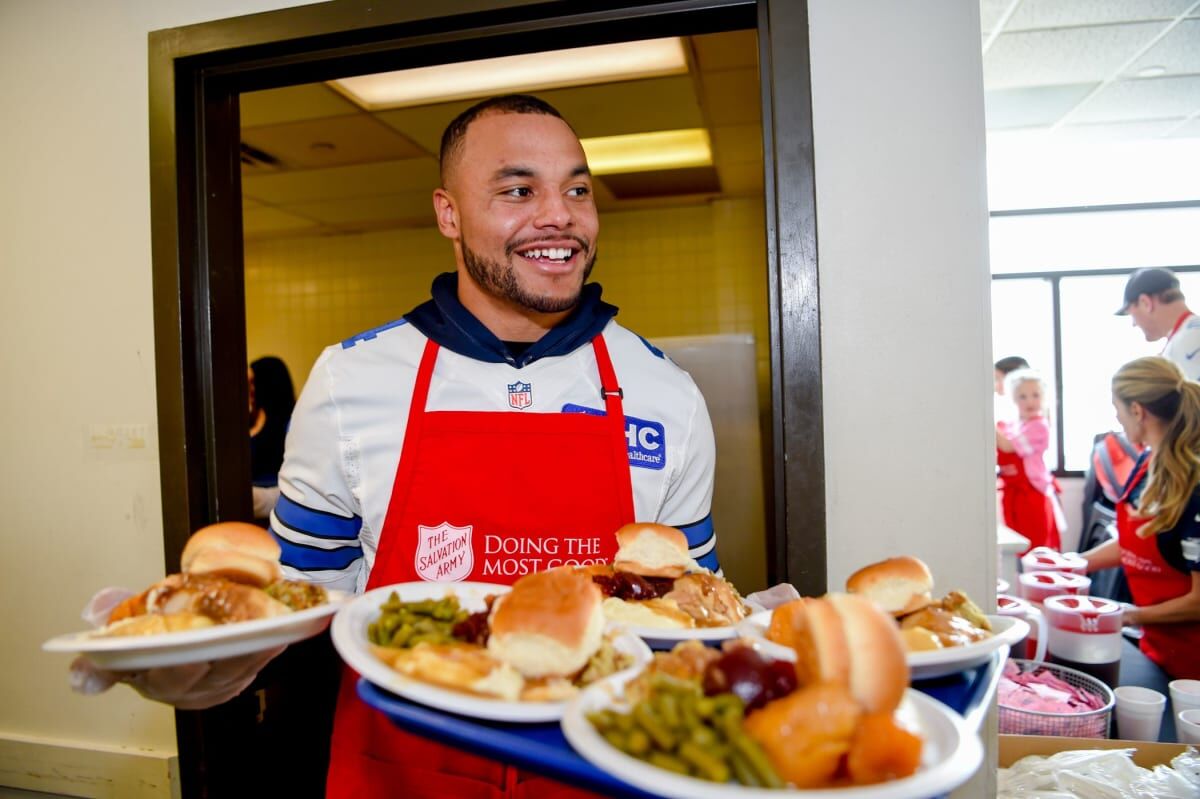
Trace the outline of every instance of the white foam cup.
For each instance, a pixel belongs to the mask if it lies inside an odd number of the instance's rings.
[[[1169,688],[1172,706],[1172,712],[1177,716],[1179,712],[1194,709],[1200,709],[1200,680],[1188,679],[1180,679],[1169,682]]]
[[[1189,709],[1176,713],[1176,731],[1179,742],[1194,745],[1200,745],[1200,709]]]
[[[1119,686],[1114,691],[1116,698],[1116,715],[1119,735],[1122,739],[1133,740],[1158,741],[1162,718],[1166,703],[1166,698],[1162,693],[1139,686]]]

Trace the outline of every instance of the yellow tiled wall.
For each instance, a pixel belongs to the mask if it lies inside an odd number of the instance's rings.
[[[754,333],[757,344],[761,403],[767,400],[767,306],[763,206],[760,199],[728,199],[705,205],[603,213],[599,254],[593,278],[604,286],[604,298],[620,307],[619,322],[647,338],[714,333]],[[428,297],[429,284],[437,273],[454,269],[450,244],[432,227],[343,236],[252,241],[245,245],[248,356],[277,355],[288,364],[298,391],[322,347],[397,318]]]

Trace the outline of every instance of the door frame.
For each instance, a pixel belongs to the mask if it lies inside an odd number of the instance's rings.
[[[174,572],[189,533],[207,523],[251,517],[248,437],[245,432],[247,398],[238,93],[345,76],[543,49],[549,30],[557,47],[748,28],[758,31],[763,140],[765,233],[769,308],[773,484],[768,486],[768,580],[792,582],[803,594],[823,594],[827,585],[820,319],[807,2],[800,0],[619,0],[607,2],[537,2],[533,0],[440,0],[434,17],[426,4],[338,0],[155,32],[149,35],[151,218],[156,377],[165,567]]]

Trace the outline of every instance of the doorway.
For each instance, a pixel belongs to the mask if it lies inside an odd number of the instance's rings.
[[[763,170],[763,233],[765,238],[770,435],[766,448],[772,472],[766,553],[767,581],[790,581],[807,593],[824,591],[824,499],[811,130],[806,43],[807,27],[804,4],[762,2],[633,3],[600,9],[576,3],[572,12],[519,2],[500,10],[473,12],[478,4],[446,2],[437,17],[404,9],[370,10],[358,3],[330,3],[158,33],[151,39],[152,175],[157,358],[167,566],[173,567],[189,531],[208,522],[249,517],[245,374],[247,301],[241,196],[240,98],[248,93],[354,75],[544,49],[546,31],[553,30],[556,46],[567,47],[663,36],[701,36],[756,28],[761,80]],[[237,760],[238,723],[221,710],[179,714],[181,767],[185,795],[214,795],[245,769]]]

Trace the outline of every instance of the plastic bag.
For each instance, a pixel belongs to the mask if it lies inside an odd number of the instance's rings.
[[[1171,766],[1159,765],[1152,770],[1139,767],[1130,759],[1134,749],[1090,750],[1074,750],[1057,753],[1049,757],[1027,756],[1006,769],[999,769],[997,781],[997,799],[1200,799],[1200,753],[1191,747],[1171,761]]]

